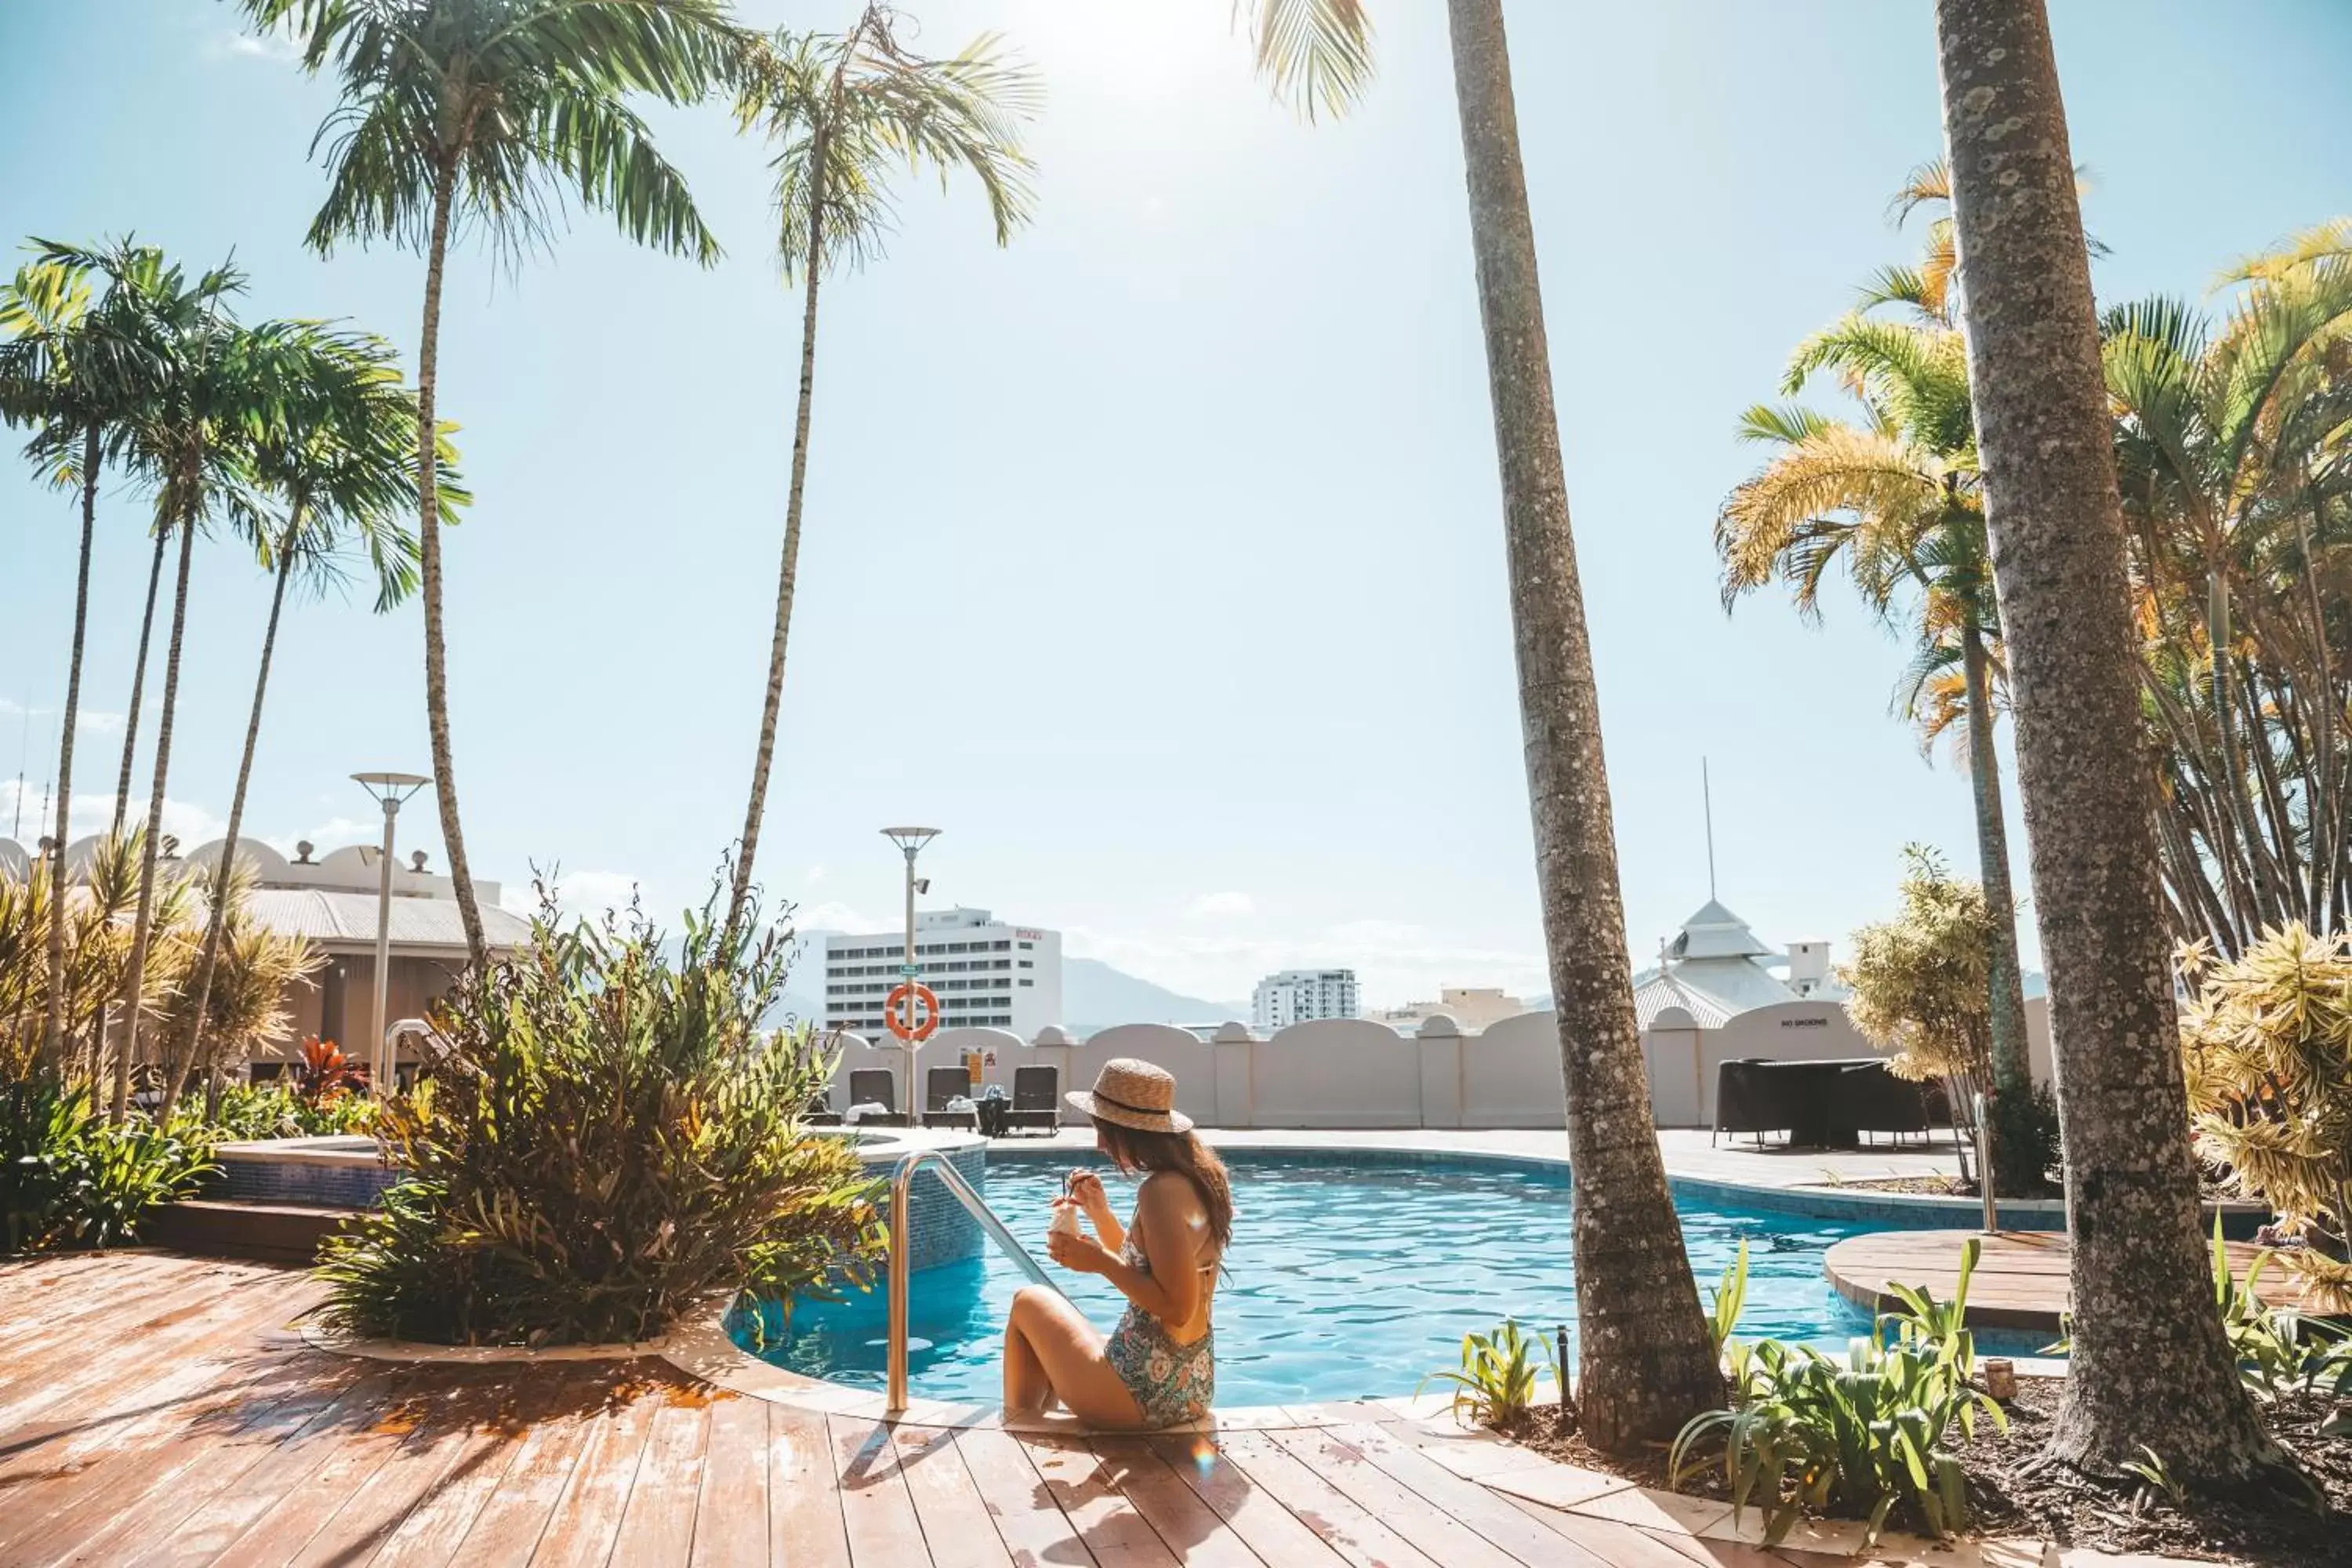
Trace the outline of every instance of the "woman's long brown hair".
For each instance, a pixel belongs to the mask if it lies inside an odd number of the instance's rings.
[[[1221,1254],[1230,1241],[1234,1206],[1227,1170],[1217,1154],[1189,1130],[1181,1133],[1144,1131],[1098,1119],[1095,1123],[1105,1151],[1120,1171],[1172,1171],[1188,1177],[1201,1195],[1211,1234]]]

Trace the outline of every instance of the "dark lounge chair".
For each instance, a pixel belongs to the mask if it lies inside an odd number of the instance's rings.
[[[1027,1127],[1040,1129],[1050,1136],[1058,1130],[1061,1103],[1058,1068],[1047,1065],[1033,1065],[1015,1068],[1011,1108],[1006,1116],[1007,1131]]]
[[[894,1077],[887,1069],[854,1069],[850,1075],[849,1107],[876,1102],[884,1107],[885,1115],[866,1117],[861,1124],[902,1126],[907,1124],[905,1116],[896,1107]]]
[[[1760,1149],[1765,1132],[1793,1132],[1803,1118],[1792,1100],[1796,1083],[1789,1075],[1774,1072],[1775,1064],[1762,1058],[1728,1059],[1719,1065],[1712,1144],[1725,1133],[1754,1135]]]
[[[1885,1133],[1899,1141],[1913,1134],[1925,1138],[1933,1125],[1930,1084],[1906,1081],[1893,1075],[1882,1061],[1844,1067],[1837,1075],[1838,1123],[1857,1134]]]
[[[948,1110],[949,1101],[959,1096],[969,1097],[972,1087],[969,1070],[961,1065],[931,1067],[927,1072],[922,1124],[927,1127],[944,1124],[967,1126],[977,1131],[979,1124],[977,1110]]]

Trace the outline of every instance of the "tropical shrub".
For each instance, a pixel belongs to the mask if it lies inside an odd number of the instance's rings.
[[[299,1063],[294,1070],[294,1089],[305,1108],[314,1112],[367,1089],[370,1070],[365,1063],[347,1055],[332,1042],[312,1036],[302,1040]]]
[[[2266,931],[2236,963],[2214,963],[2202,942],[2184,949],[2180,969],[2194,991],[2180,1018],[2183,1063],[2199,1152],[2226,1171],[2229,1188],[2270,1205],[2283,1231],[2308,1243],[2279,1252],[2282,1266],[2312,1286],[2319,1299],[2336,1310],[2352,1310],[2352,1266],[2346,1259],[2347,1224],[2352,1224],[2352,934],[2315,935],[2298,923]]]
[[[153,1208],[192,1194],[212,1171],[207,1143],[134,1115],[120,1125],[110,1124],[95,1109],[87,1089],[66,1086],[57,1074],[42,1071],[0,1084],[0,1238],[8,1253],[70,1246],[105,1247],[136,1241],[141,1225]]]
[[[2292,1306],[2264,1307],[2257,1293],[2263,1273],[2279,1253],[2268,1249],[2257,1255],[2242,1278],[2233,1278],[2218,1215],[2213,1226],[2210,1258],[2215,1302],[2247,1391],[2266,1404],[2286,1395],[2330,1394],[2338,1398],[2352,1397],[2352,1332],[2340,1323],[2307,1316]]]
[[[428,1079],[417,1093],[384,1101],[373,1128],[392,1163],[408,1173],[373,1211],[322,1249],[328,1321],[353,1331],[443,1342],[551,1344],[644,1341],[691,1312],[738,1291],[789,1302],[793,1292],[868,1284],[886,1239],[871,1182],[846,1139],[805,1133],[797,1119],[832,1068],[809,1034],[768,1031],[760,1025],[782,991],[789,935],[727,936],[706,910],[688,917],[676,961],[638,908],[564,928],[544,900],[530,945],[516,958],[473,972],[435,1013]]]
[[[1807,1509],[1833,1510],[1866,1520],[1865,1544],[1874,1543],[1893,1509],[1908,1500],[1930,1531],[1947,1536],[1967,1523],[1965,1475],[1949,1442],[1956,1426],[1961,1437],[1972,1436],[1979,1410],[2005,1430],[2006,1415],[1990,1397],[1972,1386],[1973,1339],[1963,1325],[1968,1285],[1979,1249],[1972,1238],[1964,1250],[1959,1285],[1952,1302],[1939,1303],[1926,1290],[1898,1288],[1905,1308],[1881,1317],[1871,1336],[1853,1338],[1843,1362],[1807,1347],[1768,1339],[1746,1347],[1737,1364],[1731,1406],[1700,1415],[1685,1425],[1670,1451],[1669,1468],[1677,1483],[1705,1462],[1693,1455],[1717,1437],[1737,1516],[1752,1502],[1766,1512],[1766,1545],[1780,1543]]]
[[[218,1142],[366,1132],[375,1104],[364,1096],[350,1094],[325,1096],[312,1102],[283,1082],[226,1085],[213,1105],[201,1109],[184,1105],[184,1117],[173,1125],[184,1125]]]
[[[1540,1334],[1524,1335],[1515,1320],[1506,1320],[1490,1334],[1468,1333],[1464,1337],[1459,1368],[1433,1372],[1420,1386],[1437,1380],[1455,1385],[1451,1407],[1458,1422],[1509,1428],[1524,1419],[1536,1405],[1539,1378],[1548,1371],[1564,1398],[1568,1384],[1551,1342]]]

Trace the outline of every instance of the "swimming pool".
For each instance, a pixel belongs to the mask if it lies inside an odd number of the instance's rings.
[[[1515,1314],[1529,1329],[1575,1323],[1569,1184],[1564,1168],[1459,1157],[1435,1162],[1351,1154],[1292,1153],[1230,1150],[1237,1231],[1215,1303],[1218,1404],[1254,1405],[1410,1394],[1430,1371],[1457,1363],[1461,1336]],[[1773,1336],[1838,1347],[1869,1322],[1826,1281],[1822,1255],[1831,1244],[1868,1226],[1685,1201],[1678,1205],[1696,1274],[1711,1286],[1748,1237],[1751,1267],[1742,1337]],[[999,1395],[1003,1326],[1012,1295],[1026,1278],[992,1247],[984,1258],[920,1271],[911,1277],[909,1384],[919,1397],[994,1403]],[[887,1300],[881,1289],[840,1303],[801,1302],[761,1354],[772,1363],[864,1389],[885,1385]],[[1073,1159],[991,1152],[985,1190],[990,1205],[1042,1260],[1048,1206]],[[1052,1269],[1065,1291],[1107,1331],[1126,1302],[1104,1279]],[[1134,1182],[1106,1172],[1106,1186],[1122,1216],[1132,1208]],[[749,1325],[737,1325],[736,1341],[751,1349]]]

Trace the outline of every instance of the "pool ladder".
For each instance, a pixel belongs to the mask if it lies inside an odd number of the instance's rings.
[[[898,1162],[892,1179],[889,1222],[891,1241],[888,1264],[887,1411],[895,1415],[908,1407],[909,1250],[908,1194],[912,1178],[926,1163],[934,1167],[943,1185],[1034,1282],[1062,1293],[1040,1265],[958,1172],[942,1151],[931,1150],[909,1153]]]

